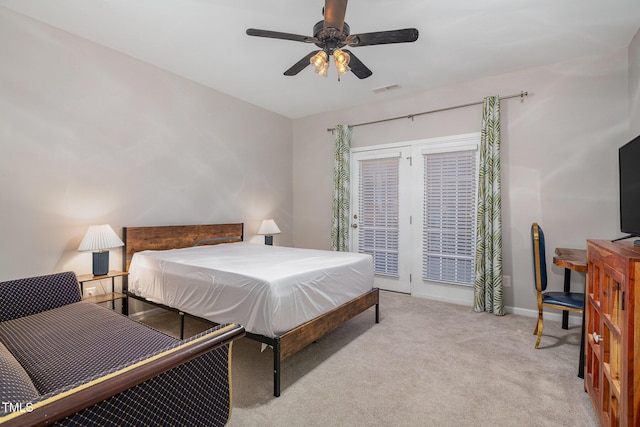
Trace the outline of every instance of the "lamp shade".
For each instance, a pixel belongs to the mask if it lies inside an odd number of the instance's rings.
[[[266,219],[264,220],[263,220],[259,229],[257,233],[259,235],[270,235],[282,233],[273,219]]]
[[[106,224],[102,225],[94,225],[89,227],[78,249],[80,251],[99,251],[124,246],[123,242],[111,227],[110,225]]]

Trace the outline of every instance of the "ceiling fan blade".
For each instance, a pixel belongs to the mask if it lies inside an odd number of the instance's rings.
[[[349,50],[344,49],[342,50],[350,55],[349,68],[350,66],[351,70],[359,79],[363,79],[368,77],[372,75],[372,71],[366,66]]]
[[[339,31],[343,30],[344,23],[347,5],[347,0],[325,0],[324,15],[324,27],[327,28],[328,27],[337,29]]]
[[[352,47],[374,45],[398,43],[413,42],[418,39],[418,30],[414,28],[366,33],[350,35],[347,39],[346,44]]]
[[[287,76],[292,76],[296,75],[310,64],[310,60],[315,54],[319,52],[318,50],[311,52],[283,73]]]
[[[246,30],[246,35],[253,36],[271,38],[303,42],[314,43],[316,39],[313,37],[281,32],[280,32],[250,28]]]

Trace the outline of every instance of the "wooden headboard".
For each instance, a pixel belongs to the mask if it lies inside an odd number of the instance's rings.
[[[226,224],[183,225],[173,226],[123,227],[123,240],[125,244],[123,250],[123,270],[127,272],[134,253],[145,250],[162,250],[182,248],[204,245],[238,242],[243,241],[243,223]]]

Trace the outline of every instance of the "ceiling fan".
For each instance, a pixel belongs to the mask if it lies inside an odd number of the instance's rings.
[[[314,65],[315,70],[319,75],[327,76],[329,57],[333,55],[339,76],[351,70],[360,80],[372,76],[372,71],[366,66],[350,51],[342,48],[398,43],[415,42],[418,37],[418,30],[413,28],[356,34],[350,34],[350,26],[344,21],[348,0],[325,0],[325,6],[323,10],[324,19],[313,26],[313,36],[308,36],[250,28],[246,30],[246,35],[312,43],[321,49],[311,52],[283,73],[287,76],[293,76],[297,74],[310,64]]]

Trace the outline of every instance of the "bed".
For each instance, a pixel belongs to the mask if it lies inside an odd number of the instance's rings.
[[[272,347],[274,364],[274,396],[280,396],[281,361],[285,359],[364,311],[375,306],[375,323],[379,322],[379,292],[373,285],[373,270],[369,256],[360,254],[267,246],[243,242],[243,223],[230,224],[217,224],[123,228],[124,252],[123,261],[125,270],[129,272],[126,294],[130,297],[178,312],[181,316],[181,335],[185,315],[193,316],[217,324],[226,323],[231,319],[245,327],[248,337]]]

